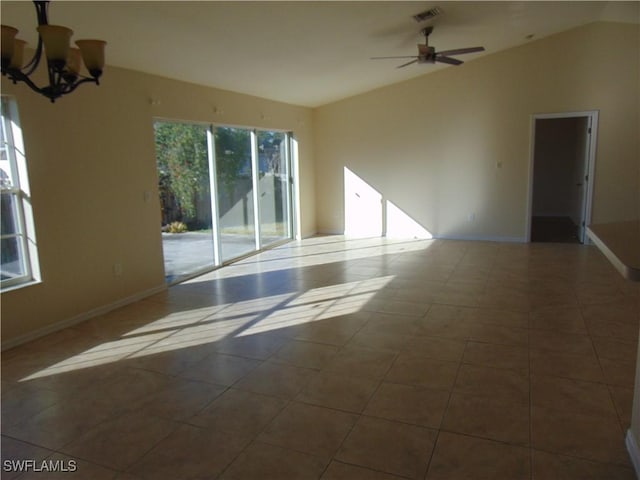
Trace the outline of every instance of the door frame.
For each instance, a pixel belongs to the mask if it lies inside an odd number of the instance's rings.
[[[532,212],[533,207],[535,143],[536,137],[536,120],[584,117],[588,118],[588,148],[586,153],[587,171],[586,185],[584,203],[584,232],[581,240],[583,244],[589,244],[589,239],[586,233],[586,228],[591,224],[592,208],[592,203],[596,155],[599,110],[586,111],[532,114],[530,117],[530,147],[528,181],[527,217],[526,220],[526,234],[525,239],[527,243],[531,243],[531,234]]]

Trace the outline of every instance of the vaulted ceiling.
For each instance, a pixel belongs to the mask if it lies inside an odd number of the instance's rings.
[[[107,40],[107,64],[294,104],[314,107],[444,68],[465,68],[461,66],[416,64],[400,69],[401,60],[370,60],[371,56],[415,55],[416,45],[424,40],[419,31],[427,25],[434,25],[429,43],[440,50],[482,45],[487,51],[457,57],[468,61],[588,23],[600,20],[640,23],[640,2],[420,2],[379,1],[371,2],[300,1],[296,2],[130,1],[53,1],[49,8],[50,23],[68,26],[75,31],[74,38],[99,38]],[[37,40],[35,10],[30,2],[1,1],[2,23],[20,29],[19,36],[35,46]],[[443,12],[428,22],[417,23],[412,16],[437,5]]]

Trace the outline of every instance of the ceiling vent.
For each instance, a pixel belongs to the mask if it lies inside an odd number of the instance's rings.
[[[436,6],[428,10],[415,15],[413,17],[416,22],[423,22],[431,19],[437,16],[442,14],[443,12],[441,8]]]

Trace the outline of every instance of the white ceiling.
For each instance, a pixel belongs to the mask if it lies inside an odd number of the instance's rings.
[[[416,53],[416,43],[423,42],[420,31],[426,25],[436,26],[429,41],[438,51],[471,46],[485,46],[486,52],[459,56],[461,60],[468,61],[597,20],[607,20],[640,23],[640,2],[518,2],[380,1],[372,2],[298,1],[294,2],[132,1],[52,1],[49,10],[49,23],[67,26],[75,30],[74,38],[99,38],[107,40],[107,64],[299,105],[314,107],[444,68],[464,68],[464,66],[414,65],[401,69],[395,69],[403,60],[369,60],[370,56],[411,55]],[[1,0],[2,23],[20,29],[19,37],[36,46],[35,11],[31,2],[13,2]],[[438,5],[444,12],[429,22],[417,24],[411,16]],[[531,40],[524,38],[531,33],[535,37]]]

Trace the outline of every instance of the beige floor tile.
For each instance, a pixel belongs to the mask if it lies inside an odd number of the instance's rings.
[[[635,382],[635,374],[636,366],[632,359],[622,361],[618,361],[605,358],[600,358],[600,362],[606,383],[610,385],[614,385],[626,387],[633,387]]]
[[[592,339],[598,358],[604,358],[620,362],[627,362],[631,359],[634,359],[638,348],[637,343],[622,341],[618,339],[605,337],[592,337]]]
[[[187,379],[197,380],[225,386],[231,386],[250,372],[261,365],[262,361],[253,359],[230,355],[215,353],[202,359],[181,372],[180,376]]]
[[[358,330],[365,324],[372,314],[371,312],[359,312],[354,314],[338,315],[306,324],[295,333],[294,339],[333,345],[341,346],[347,343]]]
[[[425,281],[416,286],[416,282],[409,279],[403,279],[397,280],[397,276],[395,280],[391,285],[392,288],[386,288],[380,292],[376,293],[376,299],[385,299],[385,290],[394,294],[389,298],[393,300],[402,302],[419,303],[430,303],[433,299],[433,292],[442,287],[443,284],[439,282]],[[380,315],[390,315],[386,314],[377,313]]]
[[[362,416],[344,442],[335,459],[343,462],[413,479],[423,478],[435,443],[436,431],[420,427]]]
[[[547,350],[555,352],[579,355],[588,355],[594,353],[593,344],[589,335],[571,334],[557,332],[544,330],[530,330],[530,347],[536,349]]]
[[[249,438],[210,430],[189,425],[181,425],[168,436],[162,440],[139,462],[131,468],[131,472],[143,479],[156,480],[163,480],[199,478],[215,478],[230,464],[249,442]]]
[[[373,313],[368,320],[363,326],[363,329],[371,333],[388,333],[395,334],[414,335],[419,328],[418,325],[418,320],[413,317],[389,314],[377,313]]]
[[[114,477],[114,480],[143,480],[138,476],[128,472],[124,472],[119,474]]]
[[[579,308],[573,307],[548,307],[535,310],[530,315],[530,325],[531,329],[548,330],[558,332],[576,334],[584,334],[588,333],[583,317]]]
[[[574,292],[567,292],[569,293],[555,294],[546,294],[532,293],[529,295],[530,299],[531,309],[535,311],[540,308],[552,307],[563,308],[574,308],[580,305],[577,297]]]
[[[304,452],[324,459],[328,462],[340,446],[345,437],[351,430],[358,419],[357,415],[302,403],[292,402],[275,418],[271,422],[256,439],[261,442]]]
[[[347,345],[339,351],[337,355],[325,366],[324,371],[331,371],[347,375],[359,376],[378,380],[382,379],[389,369],[396,356],[394,352],[380,351]]]
[[[418,331],[418,335],[450,339],[461,341],[465,341],[469,339],[472,333],[472,325],[470,322],[460,318],[447,318],[434,315],[434,316],[427,314],[419,323],[420,330]]]
[[[596,382],[604,382],[604,378],[600,364],[595,354],[581,355],[567,354],[550,351],[538,350],[530,350],[530,366],[532,374],[538,374],[556,376]]]
[[[496,325],[504,327],[519,328],[525,329],[529,327],[528,322],[528,314],[523,312],[503,309],[481,308],[473,308],[463,311],[463,317],[474,324],[481,324]]]
[[[470,308],[461,306],[441,304],[433,304],[430,308],[424,318],[428,320],[464,320],[468,314]]]
[[[634,389],[631,387],[611,386],[610,384],[609,389],[620,420],[621,426],[625,432],[630,426],[631,422],[634,393]]]
[[[442,480],[447,479],[454,480],[466,478],[517,479],[530,479],[530,465],[529,450],[525,448],[492,441],[445,432],[440,432],[426,478],[428,480]]]
[[[477,306],[517,311],[522,312],[529,312],[531,308],[531,300],[529,295],[523,290],[511,287],[496,287],[492,288],[488,288],[486,292],[477,296]]]
[[[464,341],[435,337],[416,335],[411,338],[405,346],[405,350],[410,353],[427,357],[439,360],[444,360],[457,362],[461,360],[465,349],[466,344]]]
[[[38,463],[55,453],[51,450],[46,449],[2,435],[1,440],[1,447],[0,447],[2,463],[2,480],[13,480],[23,473],[23,468],[19,461],[27,460],[31,460]]]
[[[346,346],[360,347],[391,352],[401,352],[412,337],[405,334],[385,333],[373,331],[365,326],[351,338]]]
[[[88,462],[82,459],[67,456],[59,453],[55,453],[37,466],[42,471],[30,471],[19,477],[22,480],[41,480],[46,477],[47,480],[81,479],[102,480],[110,480],[115,478],[118,472],[114,470]],[[3,479],[5,478],[3,472]],[[45,470],[50,469],[50,471]]]
[[[12,388],[5,390],[3,385],[2,395],[0,404],[2,415],[1,419],[3,428],[5,428],[26,421],[59,402],[61,400],[56,391],[44,388],[39,388],[27,383],[18,383]]]
[[[515,403],[488,397],[480,397],[453,393],[442,424],[442,429],[447,431],[480,437],[507,443],[525,446],[529,445],[529,403]]]
[[[622,323],[638,324],[640,321],[640,312],[638,302],[633,300],[625,299],[618,302],[601,305],[596,305],[584,306],[581,308],[582,314],[586,321],[595,321],[603,318],[615,324]],[[602,326],[607,325],[602,323]]]
[[[382,383],[364,411],[365,415],[376,417],[433,428],[439,428],[449,400],[449,393],[444,391],[431,389],[417,386],[387,383]]]
[[[292,340],[281,347],[270,359],[272,361],[281,362],[300,367],[316,369],[320,369],[330,361],[337,353],[339,349],[337,346],[296,340]]]
[[[71,396],[78,392],[84,391],[95,386],[96,382],[104,382],[125,370],[121,362],[108,361],[101,365],[96,365],[91,362],[87,364],[79,357],[67,354],[63,357],[48,363],[39,370],[31,372],[31,375],[15,379],[20,385],[27,385],[33,388],[46,389]],[[6,376],[3,368],[3,379],[11,381],[11,376]],[[39,353],[34,353],[37,358],[41,357]]]
[[[424,478],[431,458],[428,478],[464,478],[468,470],[480,478],[517,478],[529,471],[527,447],[531,441],[532,475],[534,479],[629,478],[631,472],[623,436],[630,422],[640,318],[640,289],[626,283],[594,247],[553,244],[500,244],[492,242],[357,240],[328,236],[289,243],[171,288],[165,292],[2,353],[2,407],[3,453],[71,460],[60,451],[78,460],[77,478],[136,480],[177,477],[189,471],[200,477],[249,478]]]
[[[93,427],[106,420],[113,418],[118,415],[117,408],[122,411],[134,407],[129,404],[121,406],[115,404],[108,398],[104,398],[92,390],[55,404],[30,418],[24,420],[19,423],[2,427],[4,433],[18,439],[54,450],[59,450],[62,446],[67,444]]]
[[[138,410],[147,414],[156,416],[170,420],[183,421],[188,419],[200,411],[225,391],[225,387],[214,385],[208,383],[177,378],[163,389],[150,395],[145,397],[135,404]]]
[[[628,466],[630,461],[624,443],[624,435],[617,419],[566,412],[562,412],[540,407],[532,407],[532,444],[534,448],[549,452],[609,463],[613,463]]]
[[[396,314],[400,315],[421,317],[426,313],[430,305],[429,303],[419,303],[394,300],[373,299],[367,302],[363,307],[364,310],[372,312],[378,312],[388,314]]]
[[[445,305],[468,307],[474,307],[478,305],[479,294],[474,291],[463,291],[454,285],[448,284],[432,292],[428,296],[429,302]]]
[[[593,305],[613,303],[624,301],[625,297],[621,290],[613,283],[604,285],[586,284],[581,286],[577,291],[578,302],[583,305]]]
[[[448,279],[449,285],[452,282],[473,283],[482,286],[488,281],[491,265],[494,259],[490,259],[487,264],[466,264],[462,263],[456,267],[449,277]]]
[[[131,413],[103,423],[87,431],[62,449],[64,453],[84,459],[97,464],[118,470],[123,470],[131,466],[141,459],[143,455],[174,430],[178,424],[158,417],[149,416],[139,413]]]
[[[587,415],[594,415],[612,418],[616,418],[617,414],[608,388],[603,384],[572,379],[534,374],[531,378],[531,404],[535,407],[541,407]]]
[[[165,350],[161,347],[155,348],[155,346],[145,349],[127,363],[134,367],[166,374],[171,375],[177,375],[190,369],[204,358],[211,353],[211,347],[208,345]]]
[[[134,368],[127,368],[117,374],[112,376],[107,380],[96,385],[86,394],[100,403],[107,404],[111,407],[112,411],[116,413],[133,409],[138,401],[155,393],[167,388],[169,384],[173,381],[173,377],[160,373]]]
[[[577,458],[559,455],[533,450],[532,453],[532,476],[533,480],[554,480],[558,479],[567,480],[632,480],[637,479],[632,468],[613,464],[609,464],[590,461]]]
[[[242,453],[237,458],[224,472],[220,477],[221,480],[236,480],[257,479],[261,478],[271,479],[314,480],[320,478],[326,466],[326,462],[320,458],[300,452],[283,448],[277,446],[255,442]]]
[[[236,434],[244,436],[257,435],[288,403],[282,399],[234,389],[229,389],[196,415],[190,419],[189,423],[210,428],[231,434]]]
[[[333,460],[321,478],[321,480],[399,480],[403,478],[385,473],[376,471],[362,467],[347,464],[335,461]]]
[[[502,345],[508,345],[527,346],[529,341],[529,330],[524,328],[519,328],[509,327],[479,323],[475,323],[470,327],[470,332],[469,340],[472,341],[497,344]]]
[[[455,384],[454,391],[455,393],[496,398],[515,403],[527,403],[529,400],[529,378],[528,374],[514,370],[499,369],[472,365],[463,364],[460,368]]]
[[[587,329],[592,336],[597,337],[604,337],[617,340],[623,342],[635,343],[637,338],[638,326],[638,322],[629,322],[608,317],[606,313],[601,317],[586,320]]]
[[[402,353],[398,357],[386,376],[385,381],[393,383],[422,386],[434,389],[449,390],[453,387],[458,369],[458,363],[438,360],[411,353]]]
[[[311,404],[350,412],[361,413],[364,409],[378,385],[378,381],[367,378],[348,375],[344,375],[334,372],[327,371],[316,374],[298,395],[295,399],[298,401]]]
[[[520,346],[500,345],[490,343],[468,342],[465,349],[462,361],[466,363],[488,367],[518,370],[529,370],[529,353],[528,348]]]
[[[239,356],[251,359],[264,360],[268,358],[280,348],[288,340],[286,337],[274,334],[263,333],[261,334],[239,336],[231,338],[227,338],[212,345],[213,349],[220,353]]]
[[[238,389],[274,396],[286,399],[291,399],[300,392],[308,382],[314,373],[314,370],[287,365],[274,362],[265,362],[245,376],[233,386]]]

